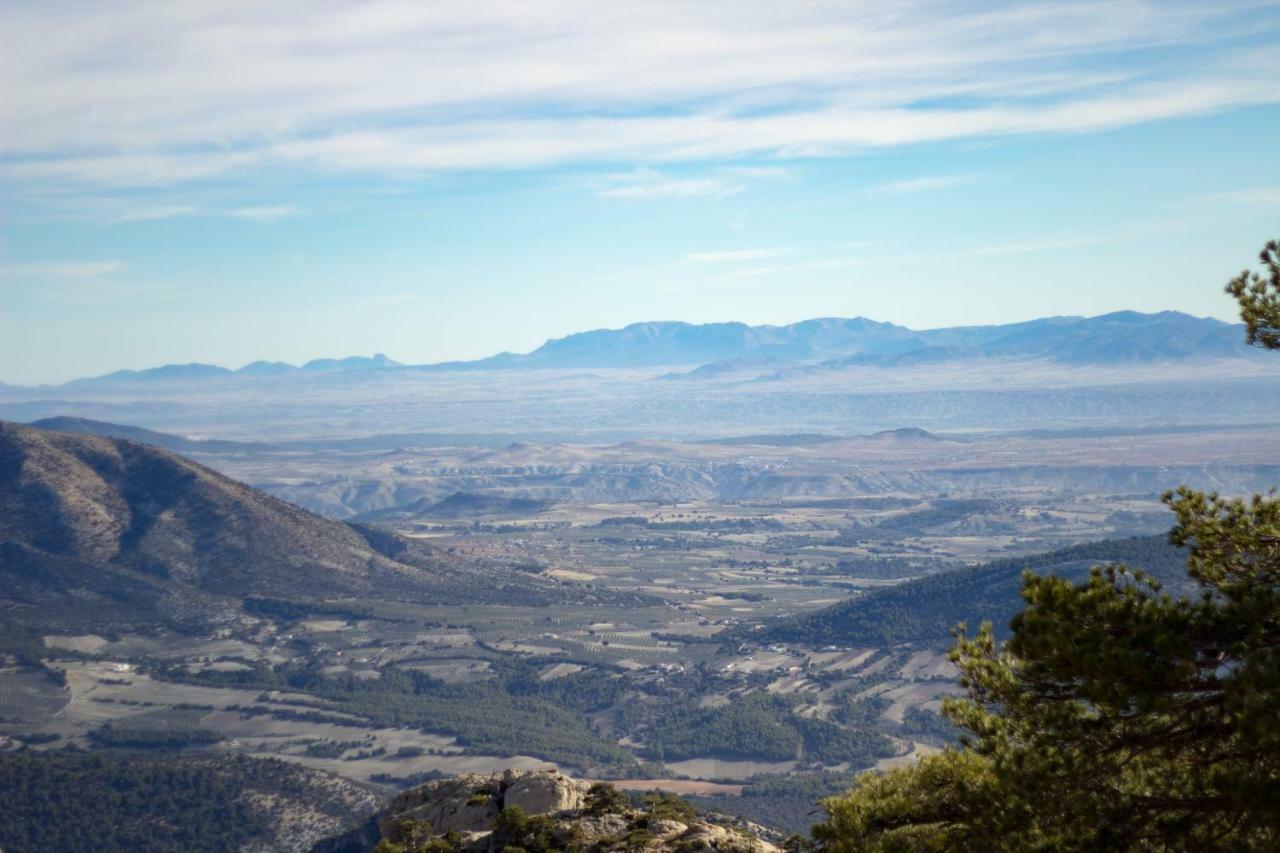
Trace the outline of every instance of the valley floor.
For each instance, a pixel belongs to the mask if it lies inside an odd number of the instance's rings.
[[[775,821],[795,829],[818,796],[863,768],[896,766],[947,742],[954,733],[936,712],[943,697],[959,688],[937,638],[860,644],[776,642],[754,636],[779,622],[918,578],[957,572],[989,559],[1024,556],[1085,541],[1157,532],[1170,524],[1158,492],[1183,480],[1247,492],[1280,454],[1280,434],[1260,429],[1083,438],[981,437],[959,440],[909,434],[806,445],[563,446],[280,455],[235,453],[204,461],[281,494],[342,515],[382,513],[371,522],[423,540],[450,557],[513,568],[566,589],[616,591],[622,605],[431,604],[372,598],[275,603],[208,634],[126,630],[85,634],[52,626],[40,638],[45,671],[10,658],[0,672],[0,742],[13,747],[180,751],[274,757],[391,791],[425,779],[509,768],[559,767],[583,776],[713,798],[796,802]],[[346,497],[331,505],[332,484],[318,475],[326,463],[346,481],[376,483],[362,494],[402,497],[399,504],[371,506]],[[678,481],[696,496],[659,499],[643,494]],[[722,496],[735,476],[744,493]]]

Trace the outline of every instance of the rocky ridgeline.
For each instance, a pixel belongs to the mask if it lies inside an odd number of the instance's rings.
[[[312,853],[418,853],[422,851],[502,851],[516,848],[532,853],[555,851],[735,851],[739,853],[773,853],[779,849],[761,837],[769,833],[763,828],[719,816],[698,814],[689,804],[671,795],[653,794],[636,803],[609,784],[578,781],[559,772],[510,770],[494,775],[467,775],[423,785],[396,796],[384,810],[362,827],[315,846]]]

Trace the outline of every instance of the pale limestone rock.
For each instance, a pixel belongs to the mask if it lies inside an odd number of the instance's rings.
[[[490,830],[501,808],[499,786],[495,777],[470,774],[452,779],[431,782],[401,794],[391,801],[379,825],[385,838],[395,823],[404,820],[418,820],[428,823],[437,834],[451,831],[468,832],[485,832]]]
[[[625,834],[629,827],[629,819],[622,814],[610,813],[605,815],[583,817],[578,821],[578,825],[584,837],[589,840],[618,836]]]
[[[742,835],[720,826],[704,823],[697,823],[678,839],[682,849],[718,851],[725,853],[732,850],[736,853],[776,853],[778,848],[757,838]]]
[[[554,814],[562,811],[579,809],[583,807],[588,786],[561,774],[555,773],[532,773],[513,779],[503,792],[503,807],[519,807],[528,815]]]
[[[688,826],[684,823],[677,821],[676,820],[661,820],[651,821],[648,827],[649,831],[655,836],[660,839],[664,839],[684,833],[688,830]]]

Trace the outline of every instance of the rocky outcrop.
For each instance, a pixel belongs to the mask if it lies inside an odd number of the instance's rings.
[[[503,807],[519,806],[527,815],[551,814],[580,809],[585,805],[590,787],[587,783],[574,780],[553,771],[548,773],[530,773],[517,776],[502,792]]]
[[[734,851],[738,853],[775,853],[776,847],[732,822],[698,814],[688,803],[669,795],[651,795],[634,801],[606,783],[587,783],[554,771],[507,771],[501,774],[464,776],[428,783],[396,796],[374,820],[350,833],[316,846],[315,853],[413,853],[450,850],[486,853],[516,846],[530,853],[558,850],[610,853],[614,851]]]
[[[428,826],[433,834],[442,835],[451,832],[489,832],[502,809],[512,806],[518,807],[527,815],[546,815],[581,808],[590,786],[555,771],[532,772],[509,770],[501,774],[487,775],[471,774],[425,784],[399,795],[389,803],[379,824],[384,837],[388,837],[397,823],[406,820],[419,822]]]

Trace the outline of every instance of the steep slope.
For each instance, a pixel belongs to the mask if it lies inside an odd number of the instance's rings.
[[[126,440],[46,431],[0,421],[0,603],[23,622],[57,616],[92,623],[207,620],[223,618],[247,596],[317,599],[358,596],[434,602],[510,602],[546,604],[575,594],[512,570],[446,559],[422,542],[322,518],[159,448]]]
[[[978,567],[923,577],[860,596],[808,615],[786,619],[743,637],[760,642],[803,642],[811,644],[888,645],[909,642],[945,645],[950,642],[950,630],[963,621],[972,629],[988,619],[1001,632],[1024,604],[1020,596],[1022,571],[1031,570],[1041,574],[1053,574],[1075,581],[1084,579],[1093,565],[1123,563],[1159,578],[1169,592],[1187,588],[1186,553],[1170,544],[1164,534],[1090,543],[1024,558],[999,560]]]

